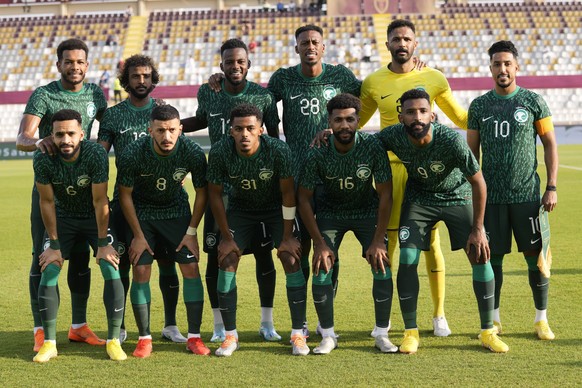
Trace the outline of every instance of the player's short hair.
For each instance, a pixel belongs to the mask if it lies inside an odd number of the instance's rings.
[[[298,39],[299,35],[304,32],[309,31],[314,31],[318,32],[323,38],[323,30],[321,27],[311,24],[307,25],[305,25],[298,28],[295,32],[295,38]]]
[[[88,47],[82,40],[73,38],[72,39],[68,39],[60,43],[57,48],[57,57],[58,61],[62,60],[64,51],[77,50],[81,50],[85,51],[86,57],[88,59],[89,49]]]
[[[410,20],[400,19],[395,19],[388,25],[387,30],[387,36],[389,36],[394,30],[398,28],[405,27],[409,28],[413,31],[412,32],[416,34],[415,29],[415,25]]]
[[[121,85],[126,91],[129,86],[129,69],[137,67],[150,67],[152,72],[151,76],[153,85],[157,85],[160,79],[159,77],[159,73],[155,64],[151,57],[139,54],[135,54],[124,60],[124,65],[119,69],[118,78]]]
[[[514,45],[511,41],[502,40],[502,41],[495,42],[488,50],[488,54],[491,60],[494,54],[501,52],[507,52],[513,54],[514,58],[517,59],[518,57],[518,51]]]
[[[423,99],[427,100],[430,105],[430,98],[429,94],[425,91],[421,89],[412,89],[407,91],[401,96],[400,101],[401,105],[404,105],[405,101],[409,100],[418,99]]]
[[[259,122],[263,122],[263,115],[261,110],[255,105],[250,104],[246,103],[242,103],[234,107],[231,111],[230,120],[231,124],[235,118],[240,117],[246,117],[255,116]]]
[[[246,44],[241,40],[236,38],[232,38],[225,41],[222,45],[220,49],[221,56],[223,55],[224,51],[232,49],[240,48],[244,49],[247,54],[248,54],[248,48]]]
[[[156,120],[161,121],[169,121],[175,119],[181,119],[178,110],[174,107],[168,104],[163,105],[158,105],[153,109],[150,117],[152,122]]]
[[[79,125],[82,125],[82,117],[80,113],[78,111],[70,109],[62,109],[53,114],[51,121],[51,125],[55,122],[74,120],[78,122]]]
[[[353,95],[348,93],[343,93],[338,95],[337,95],[330,100],[327,104],[327,110],[329,115],[332,115],[333,110],[338,109],[345,109],[354,108],[357,115],[361,108],[361,103],[359,99]]]

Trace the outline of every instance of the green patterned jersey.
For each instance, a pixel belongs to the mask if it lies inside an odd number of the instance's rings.
[[[79,154],[76,160],[71,162],[65,161],[59,155],[51,156],[38,150],[34,153],[33,165],[36,182],[47,185],[51,184],[53,188],[57,217],[76,218],[89,218],[95,216],[92,193],[92,184],[98,184],[108,181],[109,161],[107,154],[102,146],[88,140],[83,140],[80,144]]]
[[[280,187],[280,179],[285,179],[292,176],[291,165],[291,152],[286,142],[264,135],[260,139],[259,150],[251,157],[242,157],[236,152],[234,139],[229,136],[212,147],[209,154],[207,182],[219,185],[226,181],[230,186],[228,197],[228,210],[258,211],[280,209],[282,202]]]
[[[138,219],[143,220],[151,220],[172,219],[190,215],[190,208],[187,194],[183,187],[183,181],[190,172],[194,188],[200,188],[206,186],[206,157],[200,146],[192,140],[184,136],[180,136],[172,153],[166,156],[160,156],[154,151],[153,140],[150,136],[140,138],[127,146],[119,161],[118,183],[123,186],[133,188],[133,201]]]
[[[391,170],[386,152],[376,137],[362,132],[357,132],[354,145],[350,151],[341,155],[335,148],[332,135],[327,145],[320,148],[312,148],[307,156],[300,179],[300,185],[310,190],[314,190],[317,182],[323,182],[323,194],[321,201],[317,203],[317,216],[322,218],[343,220],[373,218],[377,216],[379,200],[372,182],[383,183],[391,180]]]
[[[534,123],[539,120],[550,117],[551,113],[546,103],[541,96],[531,91],[518,87],[516,91],[507,96],[500,96],[492,90],[477,98],[471,103],[469,111],[469,128],[478,131],[482,150],[482,167],[485,180],[487,184],[487,202],[491,204],[506,204],[538,201],[540,197],[540,179],[537,173],[536,143],[537,133]]]
[[[101,112],[105,111],[107,103],[100,87],[91,83],[84,84],[80,92],[72,92],[63,89],[60,81],[54,81],[46,85],[39,87],[34,91],[29,99],[25,108],[24,114],[29,114],[40,117],[39,132],[39,138],[43,138],[49,136],[52,132],[52,116],[58,111],[64,109],[72,109],[78,111],[82,117],[82,126],[86,138],[90,139],[92,125],[97,115]]]
[[[277,128],[280,122],[277,109],[276,102],[273,96],[268,90],[253,82],[247,81],[245,88],[241,93],[233,94],[226,92],[223,80],[221,91],[217,93],[212,90],[207,84],[202,85],[199,90],[197,97],[198,101],[198,107],[196,113],[196,117],[204,117],[208,124],[208,130],[210,141],[212,145],[229,135],[230,131],[230,113],[233,108],[241,103],[248,103],[256,106],[262,111],[264,124],[268,128]]]
[[[294,158],[293,163],[295,176],[299,173],[301,165],[308,151],[310,142],[318,131],[328,128],[328,115],[326,107],[328,101],[336,95],[342,93],[350,93],[356,96],[360,94],[361,81],[357,79],[351,71],[342,65],[323,64],[323,72],[315,78],[307,78],[301,72],[301,64],[292,67],[279,69],[271,76],[268,87],[275,97],[276,101],[283,101],[283,129],[286,140],[290,147]]]
[[[408,175],[405,192],[405,201],[412,203],[429,206],[457,206],[471,203],[472,189],[465,177],[471,177],[479,171],[479,165],[469,148],[465,140],[455,131],[441,124],[432,123],[432,140],[428,145],[421,147],[416,146],[410,141],[403,125],[399,124],[387,127],[377,134],[385,149],[394,152],[402,162],[406,168]]]

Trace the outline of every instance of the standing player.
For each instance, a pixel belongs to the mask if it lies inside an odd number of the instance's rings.
[[[515,77],[519,67],[517,60],[519,53],[511,41],[498,41],[489,48],[490,69],[495,85],[494,89],[473,101],[469,110],[469,129],[467,142],[478,160],[481,146],[483,157],[483,172],[488,189],[485,225],[488,232],[492,255],[491,261],[495,279],[495,300],[494,321],[499,333],[501,329],[499,309],[501,288],[503,281],[502,263],[504,255],[511,252],[511,235],[514,234],[519,251],[523,253],[528,267],[529,283],[532,291],[536,312],[534,327],[539,340],[551,340],[555,337],[547,322],[547,309],[549,278],[544,277],[536,265],[541,249],[541,238],[538,211],[540,206],[540,179],[537,173],[536,138],[539,137],[543,145],[547,177],[546,187],[541,202],[547,212],[552,211],[557,203],[556,189],[558,166],[558,153],[550,110],[541,96],[517,86]]]
[[[392,62],[371,74],[363,81],[360,98],[362,102],[361,123],[362,128],[378,108],[381,119],[381,129],[398,123],[398,115],[401,111],[400,97],[405,91],[416,88],[426,91],[430,95],[431,107],[434,102],[461,128],[467,129],[467,113],[455,100],[445,76],[440,72],[429,67],[417,68],[413,55],[418,43],[415,36],[415,25],[407,20],[395,20],[387,27],[387,39],[386,46],[392,55]],[[445,284],[445,269],[444,258],[441,250],[438,230],[435,226],[431,238],[431,249],[425,253],[426,265],[434,308],[433,313],[433,328],[435,336],[447,336],[451,334],[444,312]],[[388,152],[393,173],[394,189],[394,206],[388,226],[389,248],[389,257],[394,257],[396,253],[397,232],[399,224],[400,213],[407,176],[405,167],[393,152]]]
[[[375,329],[377,333],[375,344],[382,352],[395,352],[399,349],[389,341],[388,334],[393,288],[393,284],[387,252],[386,229],[392,205],[391,172],[386,152],[376,138],[363,132],[357,132],[359,118],[360,102],[357,97],[347,94],[339,94],[328,102],[329,125],[333,132],[333,137],[326,147],[312,149],[306,160],[299,183],[298,196],[299,208],[303,221],[314,241],[313,268],[314,272],[312,288],[314,301],[321,327],[322,341],[313,351],[317,354],[327,354],[337,346],[334,324],[333,287],[331,280],[334,260],[338,258],[338,250],[346,232],[352,230],[362,245],[362,255],[371,266],[373,278],[372,294],[374,299],[376,324]],[[323,181],[323,193],[316,203],[318,207],[317,222],[314,216],[311,205],[315,184]]]
[[[152,98],[150,94],[159,81],[159,74],[153,60],[149,57],[137,54],[125,59],[125,64],[120,70],[118,78],[121,84],[128,93],[129,98],[107,110],[100,123],[98,141],[108,152],[113,145],[117,165],[118,170],[120,157],[127,146],[141,137],[148,136],[148,128],[152,110],[159,102]],[[155,253],[159,268],[159,284],[164,303],[165,322],[162,336],[175,342],[184,343],[188,341],[181,335],[176,323],[176,311],[179,295],[179,280],[173,259],[169,259],[163,252],[164,247],[161,243]],[[121,255],[120,272],[126,296],[129,289],[129,277],[130,265],[126,240],[126,233],[129,229],[119,205],[118,190],[116,185],[111,206],[113,218],[112,223],[117,233],[119,250]],[[121,341],[125,340],[127,335],[124,326],[122,326]],[[175,248],[167,248],[171,251]]]
[[[53,156],[58,152],[51,135],[52,129],[51,123],[53,114],[62,109],[69,108],[78,111],[82,117],[82,126],[86,139],[90,138],[93,121],[101,118],[108,104],[99,85],[83,82],[89,66],[87,45],[79,39],[70,39],[61,42],[57,48],[57,60],[56,65],[61,78],[35,90],[28,101],[21,121],[16,143],[17,148],[22,151],[34,151],[38,149]],[[84,342],[94,345],[105,345],[105,341],[97,337],[88,326],[86,322],[86,311],[90,288],[91,272],[88,266],[90,253],[86,244],[81,244],[70,251],[74,258],[69,265],[67,279],[71,293],[72,323],[69,333],[69,340]],[[33,245],[33,255],[29,281],[29,288],[34,326],[34,334],[35,340],[34,351],[38,351],[44,340],[44,336],[38,304],[38,292],[41,275],[38,257],[43,250],[45,230],[40,213],[38,193],[34,186],[32,192],[31,228]],[[34,137],[38,129],[39,139]]]
[[[112,245],[115,241],[113,235],[108,235],[109,205],[107,194],[108,168],[108,156],[101,146],[89,141],[83,141],[84,135],[81,116],[76,110],[64,109],[53,114],[51,119],[53,127],[52,139],[57,151],[55,157],[37,150],[33,161],[37,189],[39,194],[41,214],[50,242],[40,257],[41,275],[38,296],[43,328],[45,333],[44,343],[33,360],[40,363],[44,363],[57,356],[56,339],[56,321],[59,304],[58,279],[63,261],[63,257],[70,257],[71,264],[76,258],[69,255],[76,242],[81,241],[92,246],[105,281],[103,295],[108,321],[107,353],[112,360],[125,360],[126,356],[119,343],[120,326],[123,314],[123,286],[119,276],[118,265],[119,261],[117,252]]]
[[[238,347],[238,337],[236,326],[237,295],[236,274],[242,251],[249,246],[258,224],[263,224],[273,238],[286,274],[287,295],[291,314],[292,325],[291,340],[294,355],[305,355],[309,353],[302,330],[306,311],[306,295],[305,280],[301,270],[299,257],[300,245],[293,235],[293,227],[296,208],[290,149],[283,141],[267,136],[261,136],[263,132],[262,112],[256,107],[245,103],[232,108],[230,117],[231,135],[218,143],[210,150],[208,174],[210,204],[222,237],[218,247],[218,262],[220,267],[218,279],[219,304],[226,331],[226,339],[216,351],[217,356],[230,356]],[[231,187],[226,211],[222,199],[224,182],[228,182]]]
[[[192,140],[183,136],[178,111],[170,105],[160,105],[152,110],[149,129],[150,136],[144,136],[127,146],[118,163],[119,200],[124,214],[133,234],[129,250],[129,257],[134,270],[130,296],[139,332],[139,340],[133,355],[140,358],[150,357],[152,349],[152,339],[150,331],[150,287],[151,265],[156,247],[161,244],[174,248],[170,252],[179,264],[183,277],[183,296],[186,307],[188,326],[187,348],[195,354],[206,355],[211,353],[200,338],[200,329],[203,306],[203,289],[198,267],[199,253],[196,229],[202,217],[207,199],[206,179],[206,157],[200,147]],[[191,215],[188,196],[183,187],[183,181],[190,172],[196,195]]]
[[[419,333],[416,321],[417,302],[419,290],[417,267],[421,250],[428,250],[430,243],[430,231],[438,221],[444,221],[449,231],[452,251],[465,247],[472,267],[473,287],[477,300],[481,324],[481,344],[494,352],[507,352],[510,348],[497,337],[493,324],[493,306],[494,280],[489,258],[489,249],[483,225],[486,197],[486,186],[478,164],[466,143],[459,134],[445,126],[432,122],[435,116],[431,111],[429,94],[421,90],[412,89],[401,95],[402,112],[399,116],[401,124],[385,128],[378,135],[386,150],[392,150],[405,165],[408,175],[399,229],[400,255],[397,283],[400,304],[405,326],[404,339],[399,350],[404,353],[416,353],[419,345]]]
[[[268,134],[278,139],[279,133],[279,119],[276,104],[271,93],[259,85],[246,79],[251,62],[248,57],[248,49],[245,43],[238,39],[228,39],[221,47],[221,66],[224,76],[220,91],[216,93],[206,84],[201,86],[198,93],[198,106],[196,116],[182,120],[185,132],[195,131],[208,127],[211,146],[230,135],[230,111],[239,104],[245,102],[257,106],[262,112]],[[261,325],[258,333],[267,341],[278,341],[282,339],[273,326],[273,304],[276,281],[276,272],[271,254],[272,244],[270,236],[263,236],[264,229],[260,224],[251,248],[256,260],[256,274],[261,304]],[[220,239],[220,231],[214,220],[210,207],[207,207],[204,220],[204,249],[208,254],[208,263],[206,271],[207,289],[214,316],[214,332],[210,342],[221,342],[225,340],[224,328],[218,304],[217,286],[218,272],[217,246]],[[226,200],[229,188],[226,184],[223,199]]]

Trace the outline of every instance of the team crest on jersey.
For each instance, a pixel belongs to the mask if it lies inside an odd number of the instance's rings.
[[[86,111],[87,115],[91,118],[94,118],[96,114],[97,110],[96,106],[94,102],[89,102],[87,105]]]
[[[518,108],[514,113],[514,119],[519,123],[524,123],[528,120],[529,116],[529,115],[528,111],[522,108]]]
[[[205,240],[207,247],[213,247],[216,245],[217,241],[216,234],[214,233],[208,233],[205,239]]]
[[[337,91],[333,86],[329,85],[328,85],[324,88],[323,92],[323,95],[326,100],[328,101],[330,100],[337,95]]]
[[[126,246],[124,242],[119,242],[118,240],[118,245],[117,249],[118,253],[120,256],[124,254],[126,251]]]
[[[261,169],[259,173],[259,178],[264,181],[267,181],[271,179],[274,173],[272,170],[268,169]]]
[[[404,242],[405,241],[410,237],[410,232],[408,227],[401,227],[399,233],[399,237],[400,241]]]
[[[91,182],[91,180],[89,176],[85,174],[86,175],[79,176],[77,179],[77,185],[80,187],[87,187]]]
[[[445,169],[445,165],[440,161],[433,161],[430,166],[430,170],[435,173],[442,173]]]
[[[43,251],[44,251],[50,247],[50,239],[48,238],[46,238],[43,245]]]
[[[184,168],[177,168],[173,174],[173,178],[176,182],[180,182],[183,181],[187,174],[187,170]]]
[[[371,175],[371,169],[367,166],[369,165],[360,165],[356,171],[356,175],[360,180],[364,181],[368,180]]]

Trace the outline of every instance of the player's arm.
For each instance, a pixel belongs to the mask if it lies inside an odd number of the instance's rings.
[[[490,260],[490,252],[484,227],[484,218],[487,194],[486,184],[481,171],[480,170],[472,176],[466,178],[472,186],[473,222],[471,232],[469,236],[466,248],[467,255],[470,251],[470,246],[473,245],[475,249],[477,263],[482,257],[485,263]]]
[[[480,160],[480,135],[478,130],[468,129],[467,134],[467,143],[475,158],[479,163]]]
[[[446,115],[456,125],[460,128],[466,130],[468,126],[468,114],[467,110],[462,107],[458,102],[453,95],[447,81],[447,87],[445,91],[435,97],[435,100],[438,106]]]
[[[313,196],[313,191],[305,187],[300,185],[298,189],[297,196],[298,206],[301,219],[308,231],[313,241],[313,259],[312,268],[313,272],[316,276],[319,274],[319,270],[322,269],[327,273],[332,267],[335,260],[335,256],[332,250],[327,245],[317,225],[311,203]]]
[[[133,234],[133,238],[131,242],[129,253],[130,262],[134,265],[138,262],[145,249],[153,256],[153,252],[146,240],[138,220],[132,196],[133,191],[133,187],[129,187],[118,184],[120,205],[127,222],[131,229]]]
[[[56,212],[53,188],[51,184],[42,184],[36,181],[36,186],[39,193],[40,200],[39,201],[42,219],[45,226],[45,229],[50,241],[49,247],[39,256],[39,264],[41,267],[41,271],[44,271],[49,264],[53,263],[61,267],[62,267],[63,260],[60,248],[60,244],[58,238]]]
[[[195,193],[195,200],[193,205],[192,216],[187,231],[178,247],[177,246],[176,252],[180,251],[184,246],[198,259],[200,259],[199,246],[197,236],[197,229],[204,214],[208,200],[208,192],[207,185],[203,187],[194,187]]]
[[[107,195],[107,182],[105,182],[92,184],[92,189],[93,205],[95,210],[95,214],[98,232],[98,247],[96,257],[97,265],[101,259],[108,261],[117,271],[119,262],[119,257],[117,252],[110,242],[108,236],[108,231],[110,211],[108,198]]]
[[[366,251],[366,259],[370,264],[376,273],[380,271],[385,275],[385,265],[391,266],[387,251],[385,240],[386,231],[388,224],[391,212],[393,200],[392,196],[393,188],[392,180],[381,183],[376,183],[375,187],[379,198],[379,202],[376,225],[376,228],[372,242]]]
[[[193,132],[206,128],[208,125],[206,118],[201,116],[200,117],[196,116],[191,117],[180,120],[183,127],[183,132],[187,133],[192,132]]]
[[[288,252],[298,261],[300,261],[301,250],[301,246],[298,240],[293,236],[293,230],[295,219],[296,208],[295,187],[293,176],[288,178],[280,179],[280,188],[282,195],[282,202],[283,222],[284,226],[282,240],[278,248],[278,255],[279,257],[281,252]]]
[[[547,180],[546,189],[542,198],[542,203],[546,211],[552,211],[557,204],[557,192],[556,192],[558,168],[558,152],[556,139],[552,124],[552,130],[548,130],[544,133],[540,135],[540,137],[544,150],[544,161],[546,166]],[[552,121],[550,118],[546,118],[539,121],[548,120]],[[539,122],[535,122],[537,128]],[[540,129],[538,129],[538,133],[541,133]]]
[[[223,184],[215,184],[208,181],[208,193],[211,209],[215,220],[221,232],[221,240],[218,247],[218,258],[219,262],[231,253],[234,252],[240,257],[241,253],[230,231],[222,198],[223,190]]]
[[[41,120],[41,118],[35,115],[29,114],[24,114],[20,124],[19,130],[16,141],[16,148],[21,151],[31,152],[39,149],[44,153],[48,153],[53,156],[57,151],[53,141],[52,136],[48,136],[43,139],[38,139],[34,137],[36,133]]]

